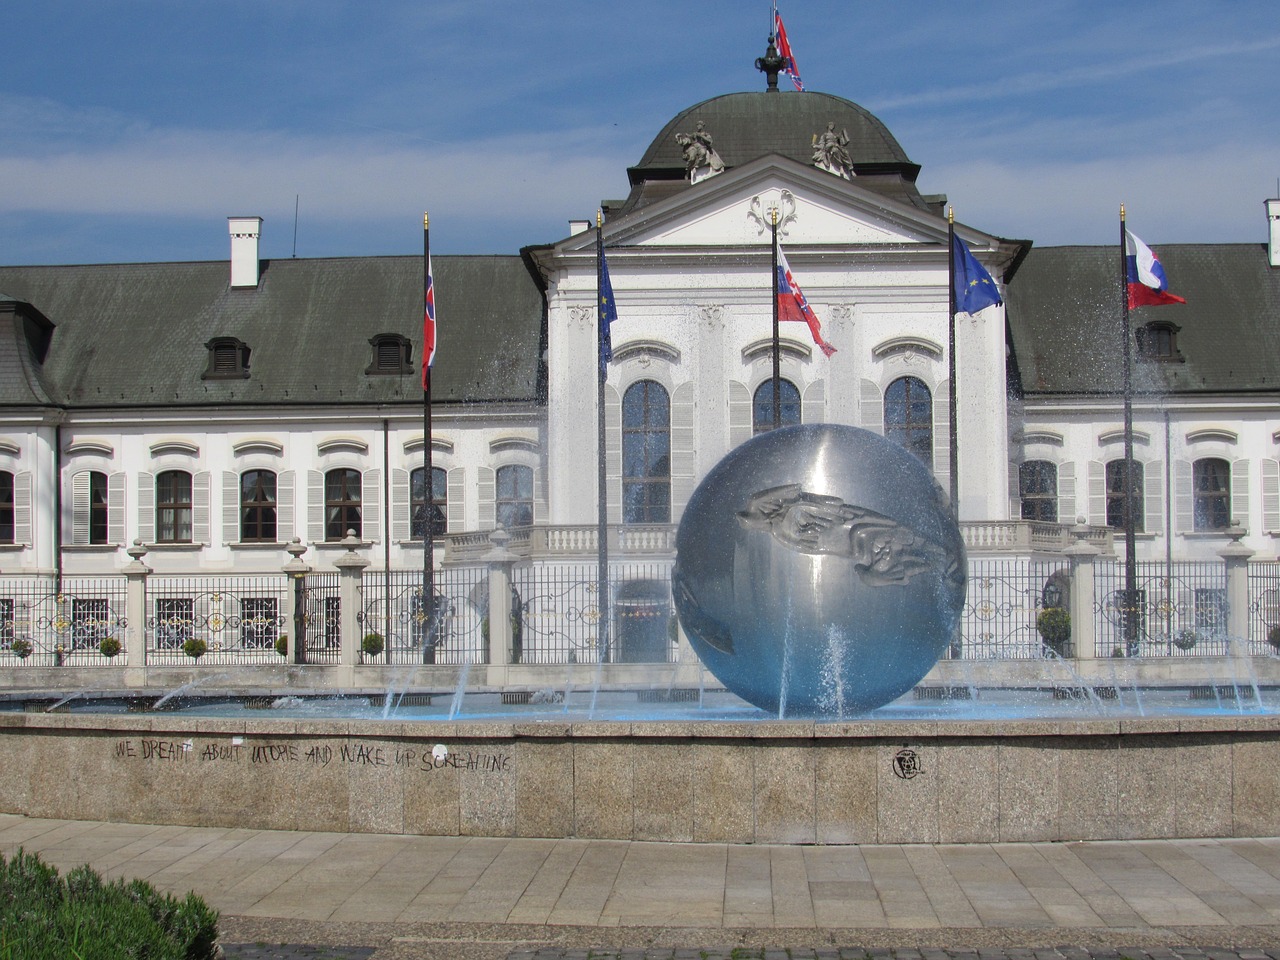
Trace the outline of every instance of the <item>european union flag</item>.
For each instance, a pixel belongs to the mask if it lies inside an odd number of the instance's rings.
[[[607,261],[601,251],[600,258],[599,300],[600,348],[600,370],[602,378],[607,378],[607,365],[612,358],[611,335],[610,329],[611,323],[617,319],[616,304],[607,265]]]
[[[973,314],[989,306],[1003,304],[997,285],[985,268],[976,260],[967,246],[960,237],[953,234],[951,251],[954,270],[955,300],[958,311]]]

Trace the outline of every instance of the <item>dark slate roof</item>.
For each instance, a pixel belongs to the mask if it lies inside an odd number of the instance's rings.
[[[1129,314],[1132,328],[1164,320],[1179,327],[1176,343],[1185,363],[1137,362],[1133,365],[1135,390],[1142,393],[1248,392],[1280,391],[1280,269],[1269,268],[1265,244],[1175,244],[1154,246],[1167,275],[1171,292],[1185,298],[1188,303],[1137,308]],[[1120,393],[1123,382],[1119,247],[1072,247],[1032,248],[1007,289],[1007,314],[1017,370],[1025,395]]]
[[[422,257],[262,260],[261,283],[255,290],[229,289],[229,262],[168,263],[0,268],[0,292],[34,306],[56,326],[42,375],[54,400],[73,406],[134,405],[421,402]],[[543,395],[542,350],[543,302],[538,286],[519,256],[433,257],[439,333],[432,385],[432,402],[536,401]],[[251,348],[248,380],[201,380],[210,356],[205,344],[215,337],[237,337]],[[396,333],[411,340],[414,372],[403,376],[366,376],[372,357],[371,336]],[[17,402],[5,379],[10,343],[0,338],[0,402]]]
[[[35,309],[17,299],[0,294],[0,404],[8,406],[47,406],[53,403],[42,366],[53,330],[52,324]]]
[[[847,131],[850,137],[848,149],[861,185],[925,208],[914,182],[920,171],[881,121],[861,106],[839,97],[818,92],[786,93],[755,92],[728,94],[704,101],[677,114],[654,139],[637,165],[628,170],[633,189],[623,213],[653,201],[654,181],[681,181],[685,175],[683,152],[675,136],[694,132],[697,122],[702,120],[718,154],[730,169],[771,154],[781,155],[807,165],[812,161],[814,135],[824,132],[829,122],[834,122],[836,131]]]

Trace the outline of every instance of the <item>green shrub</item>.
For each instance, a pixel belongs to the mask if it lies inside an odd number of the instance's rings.
[[[1267,635],[1267,643],[1276,649],[1280,651],[1280,624],[1270,626]],[[17,642],[15,640],[15,648]]]
[[[1187,628],[1180,631],[1172,637],[1172,644],[1181,651],[1188,651],[1194,648],[1200,638],[1198,633],[1194,629]]]
[[[1064,656],[1071,629],[1071,619],[1068,611],[1060,607],[1050,607],[1041,611],[1036,620],[1037,630],[1045,646],[1058,656]]]
[[[192,659],[197,660],[207,652],[207,644],[202,638],[193,636],[188,638],[183,645],[183,652]]]
[[[140,880],[107,882],[87,865],[72,869],[63,880],[55,869],[20,849],[9,862],[0,855],[0,957],[4,960],[113,960],[124,957],[145,957],[154,960],[207,960],[217,955],[217,913],[192,892],[182,899],[157,892],[150,884]]]
[[[384,640],[382,636],[375,632],[371,632],[363,637],[361,644],[361,650],[366,656],[375,657],[381,654],[385,648]]]
[[[99,644],[99,648],[101,655],[109,659],[113,658],[121,652],[121,644],[118,638],[109,635],[102,638]]]
[[[282,657],[288,657],[288,636],[285,634],[281,634],[278,638],[275,644],[275,649],[278,655]]]
[[[30,640],[24,637],[19,637],[12,641],[10,649],[19,659],[24,660],[33,653],[33,646]]]

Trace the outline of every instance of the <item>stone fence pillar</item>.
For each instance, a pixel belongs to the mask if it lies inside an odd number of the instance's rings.
[[[516,647],[512,618],[512,599],[511,576],[514,564],[520,558],[508,549],[510,534],[499,525],[488,537],[492,547],[482,558],[488,566],[488,639],[487,662],[494,665],[507,665],[520,661],[522,651]]]
[[[290,589],[286,591],[284,615],[284,622],[291,625],[288,634],[287,662],[299,664],[306,662],[306,644],[305,576],[312,571],[310,567],[300,559],[307,549],[298,538],[294,538],[285,548],[292,559],[284,565],[283,571],[289,579]]]
[[[1075,659],[1084,660],[1096,658],[1096,636],[1094,614],[1096,592],[1094,570],[1094,561],[1101,551],[1086,541],[1090,530],[1081,517],[1080,522],[1071,530],[1077,541],[1063,551],[1070,563],[1070,591],[1069,612],[1071,620],[1071,639]]]
[[[123,570],[126,580],[126,605],[125,612],[127,627],[125,639],[126,669],[130,671],[136,669],[140,678],[145,676],[144,668],[146,663],[146,581],[152,570],[141,561],[148,551],[140,539],[125,551],[133,559]]]
[[[371,564],[368,559],[357,554],[355,550],[362,543],[351,529],[341,543],[348,550],[333,562],[339,573],[341,662],[346,665],[354,665],[360,662],[362,634],[359,615],[361,611],[361,586],[363,571]],[[384,638],[384,644],[390,641]]]
[[[1250,630],[1248,576],[1248,561],[1255,554],[1240,542],[1246,532],[1243,527],[1233,524],[1226,532],[1232,542],[1218,554],[1224,561],[1226,569],[1227,631],[1228,637],[1248,641]]]

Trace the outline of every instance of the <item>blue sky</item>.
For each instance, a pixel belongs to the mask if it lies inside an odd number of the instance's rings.
[[[434,252],[507,253],[565,236],[569,219],[591,218],[600,200],[626,195],[626,173],[666,121],[687,106],[723,93],[764,88],[753,60],[765,51],[770,5],[759,0],[642,0],[638,3],[402,0],[23,0],[5,12],[6,64],[0,84],[0,264],[225,259],[228,214],[262,215],[264,256],[291,256],[297,197],[299,257],[410,253],[420,249],[421,212],[430,210]],[[1049,244],[1114,242],[1118,204],[1127,203],[1131,227],[1149,243],[1263,241],[1263,199],[1276,195],[1280,166],[1280,112],[1274,94],[1280,62],[1280,21],[1275,0],[1066,0],[887,3],[867,0],[789,0],[779,6],[808,88],[847,97],[879,115],[922,170],[920,188],[949,196],[961,221],[994,234]]]

